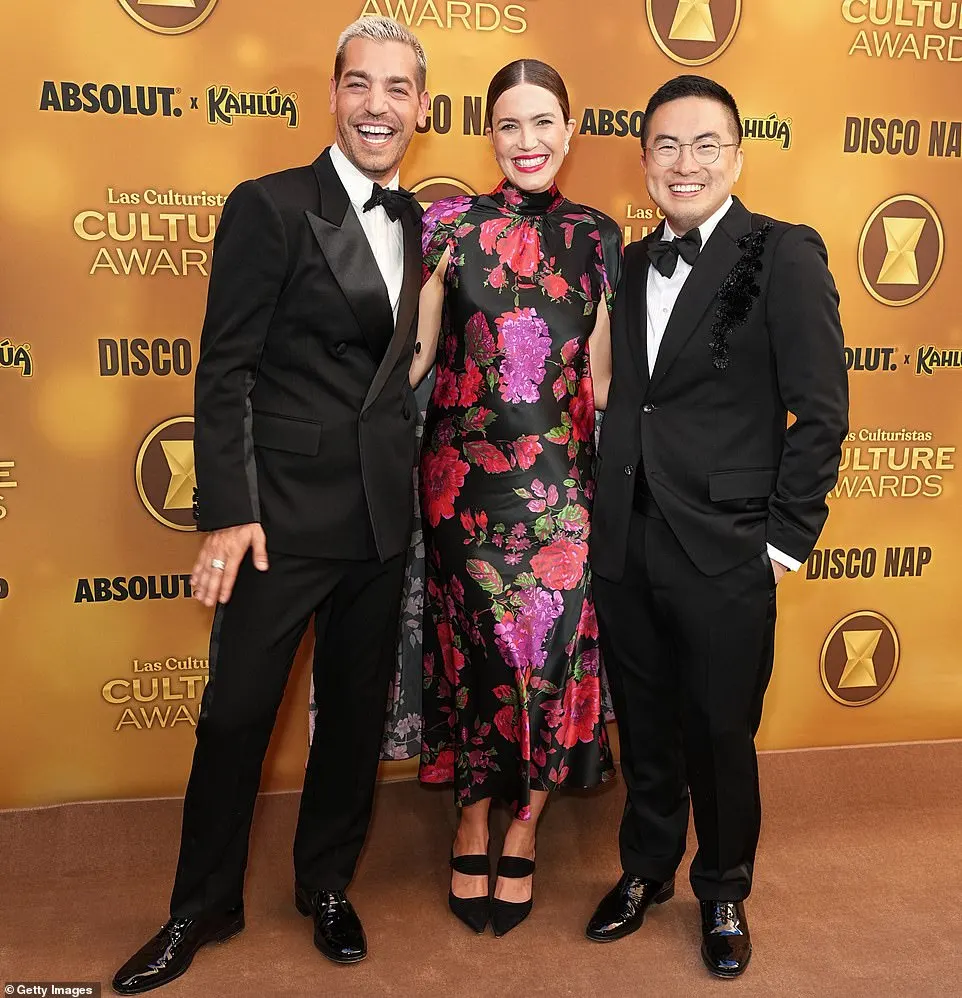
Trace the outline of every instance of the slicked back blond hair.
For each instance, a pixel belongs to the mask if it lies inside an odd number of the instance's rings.
[[[334,67],[334,81],[338,83],[344,68],[344,54],[347,44],[353,39],[364,38],[379,42],[397,42],[408,45],[415,52],[417,64],[417,76],[416,83],[419,93],[425,90],[427,66],[425,54],[422,45],[412,31],[403,25],[392,19],[380,16],[361,17],[344,29],[338,39]]]

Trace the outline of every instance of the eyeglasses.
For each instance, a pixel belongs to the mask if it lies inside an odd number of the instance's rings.
[[[647,150],[658,165],[662,167],[672,166],[679,158],[683,147],[688,146],[696,163],[707,166],[715,163],[719,158],[722,148],[737,147],[738,143],[719,143],[713,140],[706,139],[690,143],[680,143],[664,140]]]

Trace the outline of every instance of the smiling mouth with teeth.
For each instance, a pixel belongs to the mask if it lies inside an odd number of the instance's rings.
[[[672,192],[676,194],[692,194],[697,193],[704,189],[705,185],[701,184],[673,184],[668,186]]]
[[[532,172],[539,169],[548,162],[549,156],[545,154],[531,157],[518,157],[513,160],[515,167],[521,171]]]
[[[374,144],[383,144],[389,141],[394,135],[394,130],[389,127],[384,125],[364,124],[355,126],[363,139],[369,143]]]

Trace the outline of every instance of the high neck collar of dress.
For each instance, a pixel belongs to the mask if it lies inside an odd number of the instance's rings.
[[[489,196],[500,206],[513,213],[528,216],[534,216],[546,214],[556,209],[565,200],[555,184],[545,191],[536,193],[524,191],[504,179]]]

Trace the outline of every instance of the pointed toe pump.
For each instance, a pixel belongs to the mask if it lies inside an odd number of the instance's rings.
[[[533,908],[533,893],[531,898],[522,902],[511,902],[492,897],[490,914],[493,930],[496,936],[504,936],[527,918]],[[534,874],[535,868],[534,860],[513,856],[501,856],[497,868],[497,876],[519,880]]]
[[[449,906],[453,914],[478,934],[483,933],[490,916],[490,903],[488,895],[465,898],[456,896],[451,888],[448,898]],[[467,876],[489,876],[490,872],[488,856],[480,854],[464,855],[455,857],[452,853],[450,864],[452,870]]]

